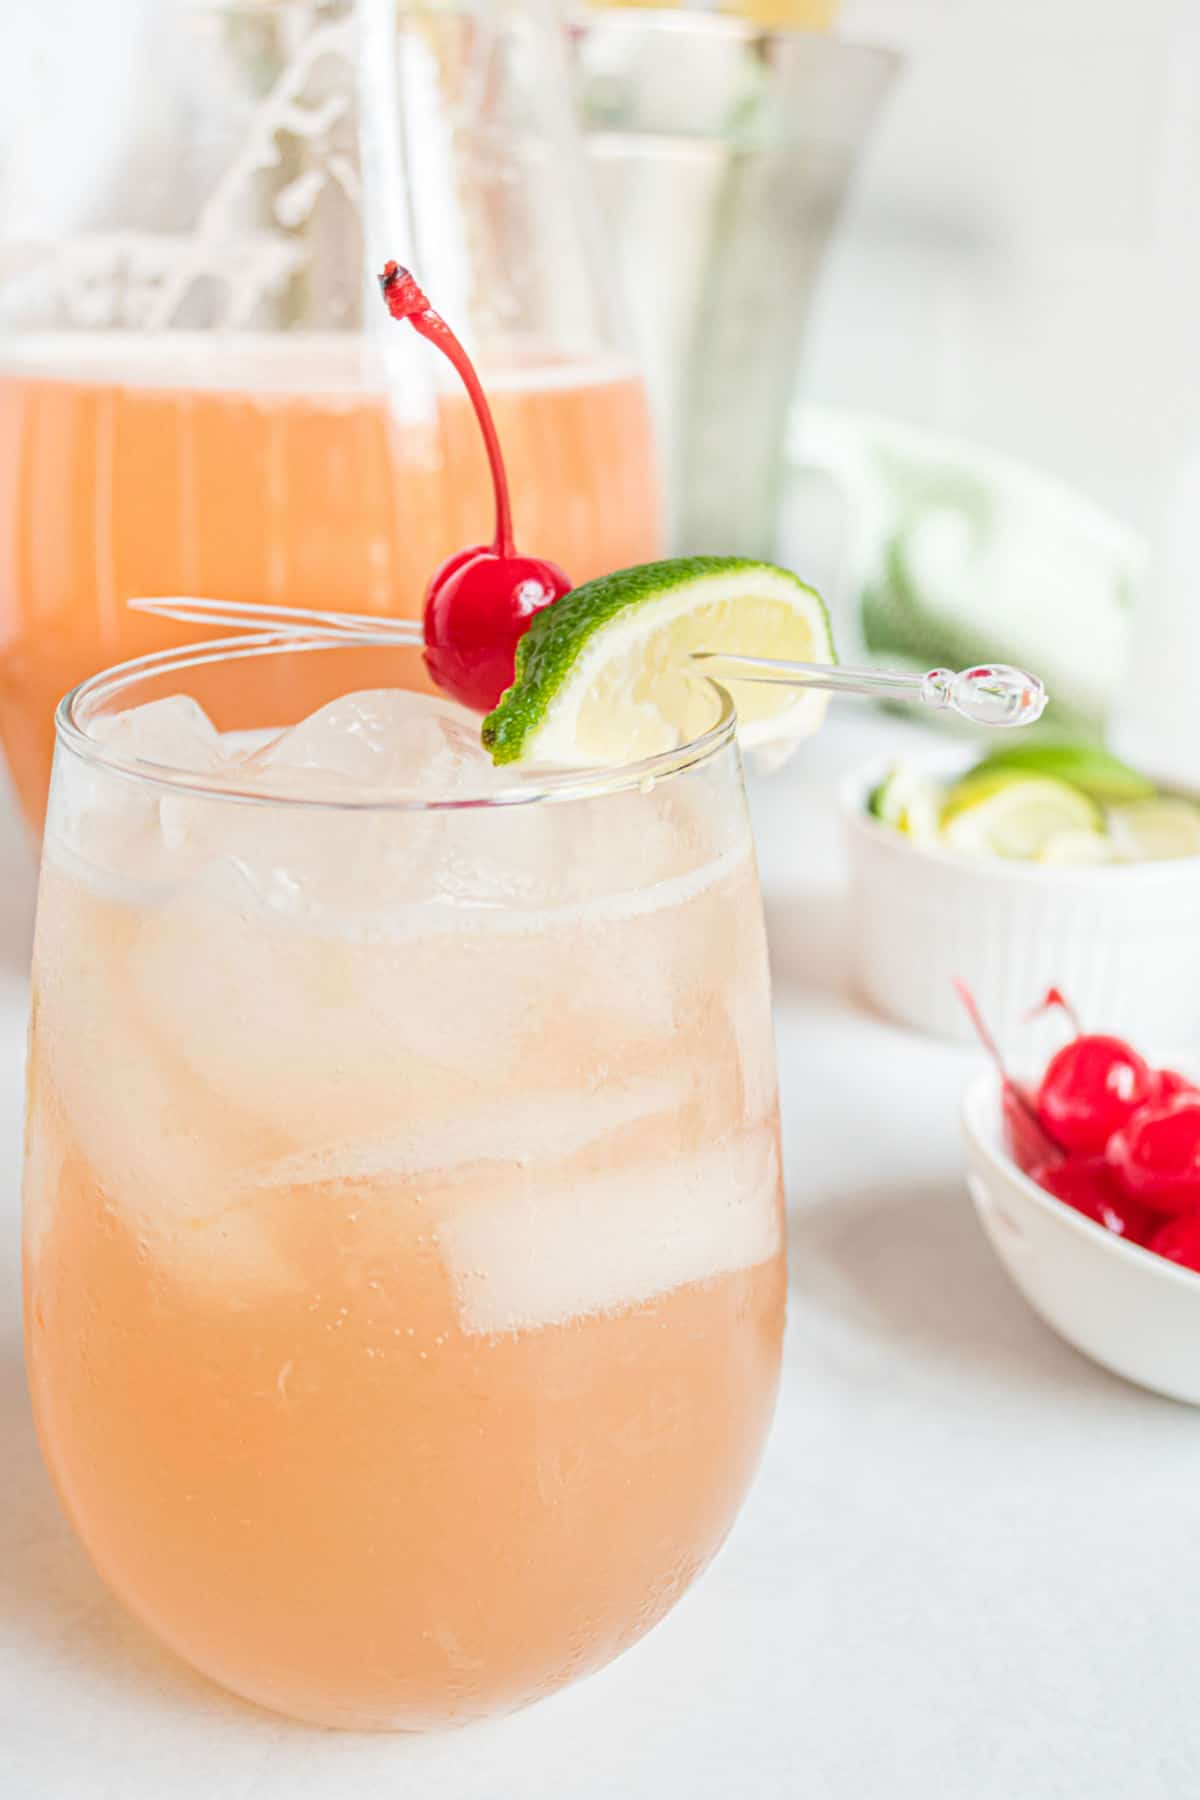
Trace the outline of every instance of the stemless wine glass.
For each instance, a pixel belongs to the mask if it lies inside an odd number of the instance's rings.
[[[60,705],[37,930],[25,1187],[28,1361],[39,1439],[65,1509],[105,1580],[137,1616],[188,1661],[244,1697],[331,1726],[419,1729],[529,1702],[607,1661],[662,1616],[721,1544],[758,1460],[777,1388],[785,1288],[776,1093],[764,933],[731,704],[716,690],[706,731],[683,748],[624,769],[519,777],[484,763],[475,725],[446,726],[446,703],[418,694],[381,695],[388,786],[365,793],[340,766],[367,738],[347,729],[346,677],[364,653],[314,636],[161,653],[88,681]],[[180,700],[139,716],[128,708],[188,695],[229,733],[290,722],[260,713],[262,661],[339,709],[288,734],[227,737],[242,759],[230,764]],[[375,683],[409,685],[416,646],[373,649]]]
[[[571,109],[560,21],[542,0],[121,0],[121,9],[76,7],[72,30],[39,47],[33,17],[13,26],[4,95],[22,95],[0,124],[0,330],[0,736],[27,813],[36,824],[45,804],[55,702],[70,685],[112,661],[197,635],[129,614],[130,597],[178,593],[417,616],[426,580],[446,555],[489,536],[491,505],[486,465],[466,397],[443,387],[428,350],[387,323],[372,276],[389,256],[410,263],[478,361],[507,455],[520,547],[558,562],[576,582],[659,552],[659,513],[643,387],[621,345]]]

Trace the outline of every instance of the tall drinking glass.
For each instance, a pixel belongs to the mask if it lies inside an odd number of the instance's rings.
[[[521,777],[486,764],[470,717],[406,686],[417,648],[373,651],[381,694],[344,697],[356,652],[313,638],[162,654],[88,681],[60,706],[37,930],[25,1187],[28,1362],[39,1437],[65,1511],[112,1590],[175,1651],[219,1682],[271,1708],[334,1726],[419,1729],[524,1704],[604,1663],[660,1619],[722,1543],[757,1463],[777,1388],[785,1285],[775,1077],[763,924],[731,708],[715,691],[711,725],[694,743],[628,769]],[[262,662],[331,706],[293,731],[259,730]]]
[[[389,256],[409,263],[467,342],[486,383],[507,457],[521,547],[558,562],[576,582],[659,552],[659,513],[644,392],[610,310],[553,0],[120,0],[116,7],[75,6],[72,30],[39,45],[36,7],[11,27],[0,97],[0,740],[30,820],[41,820],[51,759],[53,706],[69,686],[108,663],[197,635],[128,612],[131,596],[174,593],[418,616],[425,582],[447,554],[488,538],[492,506],[486,465],[466,396],[443,387],[427,348],[387,323],[373,277]]]

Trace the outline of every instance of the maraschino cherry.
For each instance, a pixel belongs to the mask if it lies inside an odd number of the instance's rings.
[[[1044,1129],[1056,1142],[1072,1151],[1101,1155],[1109,1139],[1154,1095],[1155,1077],[1145,1060],[1123,1040],[1105,1035],[1081,1035],[1064,1046],[1049,1062],[1038,1091],[1037,1112]]]
[[[1073,1039],[1050,1060],[1040,1085],[1036,1104],[1041,1125],[1066,1150],[1089,1155],[1100,1155],[1113,1131],[1120,1129],[1139,1107],[1157,1096],[1164,1084],[1180,1079],[1167,1072],[1155,1073],[1123,1039],[1084,1033],[1073,1007],[1057,987],[1051,987],[1030,1017],[1060,1009],[1072,1027]]]
[[[514,546],[507,478],[492,415],[476,371],[457,337],[432,307],[409,271],[389,260],[378,280],[392,318],[406,320],[450,360],[462,380],[473,406],[484,440],[495,494],[495,532],[491,546],[473,545],[452,555],[435,572],[427,588],[424,607],[425,662],[438,686],[468,707],[481,711],[491,710],[514,679],[515,647],[535,614],[571,589],[571,582],[561,568],[547,560],[519,555]]]
[[[1193,1213],[1175,1217],[1162,1224],[1150,1240],[1149,1247],[1156,1254],[1194,1271],[1200,1272],[1200,1215]]]
[[[1142,1245],[1149,1241],[1159,1223],[1145,1206],[1121,1192],[1112,1171],[1103,1157],[1077,1157],[1044,1163],[1026,1171],[1037,1184],[1058,1199],[1115,1234]]]
[[[1105,1154],[1124,1192],[1160,1212],[1171,1214],[1200,1209],[1200,1096],[1183,1095],[1160,1105],[1147,1105],[1111,1137]]]
[[[1151,1097],[1154,1104],[1161,1105],[1186,1095],[1200,1098],[1195,1083],[1177,1071],[1167,1068],[1154,1072],[1154,1091]]]

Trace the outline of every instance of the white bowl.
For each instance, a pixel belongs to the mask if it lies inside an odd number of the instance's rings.
[[[1019,1170],[1004,1146],[998,1076],[988,1071],[969,1086],[964,1099],[962,1117],[969,1169],[967,1181],[977,1212],[995,1252],[1030,1305],[1067,1342],[1115,1374],[1174,1399],[1200,1405],[1200,1276],[1114,1235],[1045,1192]]]
[[[1200,857],[1142,864],[1059,867],[967,857],[941,848],[919,846],[868,814],[866,801],[888,766],[878,763],[849,777],[840,791],[850,866],[854,950],[860,987],[875,1006],[900,1022],[946,1037],[973,1042],[973,1032],[953,985],[956,978],[966,982],[993,1030],[1003,1037],[1053,985],[1065,992],[1088,1029],[1118,1033],[1138,1042],[1190,1042],[1200,1035]],[[917,766],[940,780],[959,774],[975,758],[952,750],[928,758]]]

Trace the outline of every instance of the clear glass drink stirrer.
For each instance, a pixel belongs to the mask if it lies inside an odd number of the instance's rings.
[[[889,700],[922,703],[936,710],[952,710],[975,724],[1011,728],[1031,725],[1041,716],[1049,700],[1041,679],[1014,666],[996,663],[955,671],[939,668],[920,674],[836,665],[813,664],[706,651],[692,652],[692,660],[702,672],[719,679],[804,687]]]
[[[977,725],[1010,728],[1032,725],[1044,711],[1049,697],[1039,677],[1012,666],[993,662],[956,672],[940,668],[921,674],[763,658],[716,651],[691,652],[697,671],[722,681],[765,683],[927,705],[935,710],[951,710]],[[130,600],[131,609],[184,622],[210,624],[249,631],[334,638],[351,638],[362,643],[418,645],[421,640],[420,626],[414,621],[266,605],[256,606],[205,598],[155,597]]]

